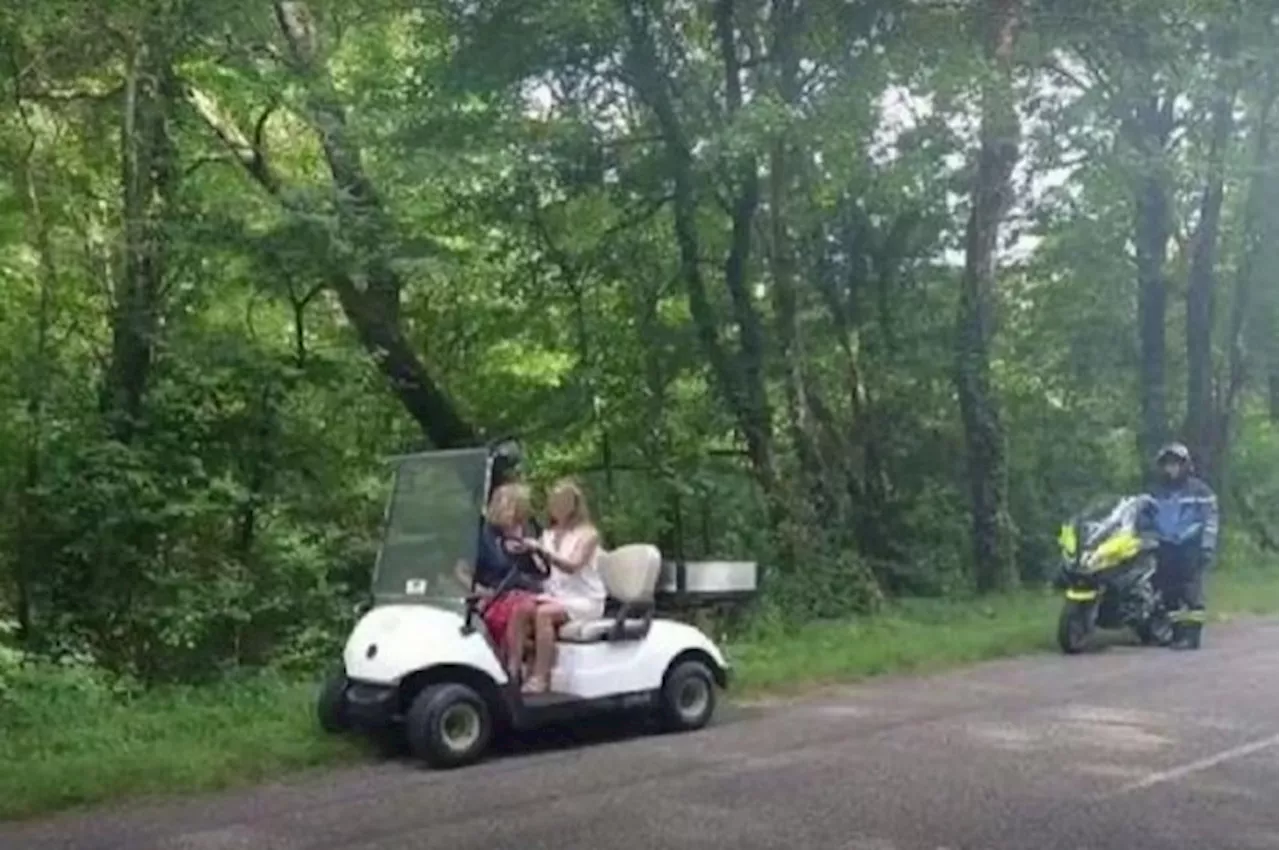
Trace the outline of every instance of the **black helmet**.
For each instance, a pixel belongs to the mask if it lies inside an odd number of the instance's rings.
[[[490,455],[492,459],[491,478],[491,490],[508,482],[515,477],[522,461],[522,452],[519,445],[514,439],[508,438],[492,442],[490,449]]]

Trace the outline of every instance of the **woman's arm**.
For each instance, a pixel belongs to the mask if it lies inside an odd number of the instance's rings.
[[[511,556],[505,549],[500,540],[486,528],[481,534],[478,547],[475,574],[477,584],[493,589],[497,587],[503,579],[515,566]]]
[[[539,543],[539,551],[552,565],[564,572],[575,573],[579,571],[589,563],[598,546],[598,534],[595,529],[590,529],[566,555],[562,556],[552,551],[550,547]]]

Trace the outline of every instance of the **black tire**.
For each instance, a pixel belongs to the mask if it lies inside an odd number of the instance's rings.
[[[1067,601],[1064,605],[1059,617],[1057,637],[1060,648],[1065,654],[1077,654],[1083,651],[1091,630],[1091,603],[1080,603]]]
[[[470,687],[456,683],[427,685],[414,699],[405,718],[405,730],[410,752],[432,768],[445,769],[462,766],[478,760],[487,748],[492,736],[492,715],[484,699]]]
[[[1165,613],[1159,612],[1137,626],[1135,631],[1141,643],[1146,646],[1169,646],[1173,641],[1173,624]]]
[[[346,708],[346,692],[348,681],[343,670],[339,669],[327,676],[321,687],[317,700],[316,711],[318,723],[323,731],[329,734],[341,734],[349,730],[350,724]]]
[[[659,696],[659,720],[664,731],[673,732],[693,731],[701,728],[709,722],[715,711],[717,696],[714,676],[708,665],[700,660],[688,660],[674,666],[665,678]]]

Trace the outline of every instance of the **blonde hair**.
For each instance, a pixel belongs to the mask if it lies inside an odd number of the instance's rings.
[[[529,488],[525,485],[517,483],[503,484],[495,489],[490,499],[486,512],[486,519],[494,525],[506,527],[522,524],[531,514],[531,501]]]
[[[577,482],[570,478],[563,478],[556,482],[549,490],[547,500],[549,509],[552,501],[561,496],[569,496],[572,500],[572,508],[564,521],[566,527],[572,527],[591,524],[591,518],[584,492]]]

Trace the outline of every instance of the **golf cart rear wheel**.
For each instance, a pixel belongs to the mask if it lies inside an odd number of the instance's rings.
[[[327,677],[322,685],[318,696],[316,709],[318,722],[322,730],[330,734],[340,734],[350,729],[346,709],[346,691],[348,682],[343,669],[339,668]]]
[[[405,729],[410,752],[433,768],[444,769],[461,766],[476,761],[486,750],[492,735],[492,720],[490,711],[482,697],[469,687],[457,683],[429,684],[415,697],[405,718]]]
[[[691,731],[701,728],[707,724],[713,715],[716,704],[716,693],[713,673],[704,661],[697,660],[683,661],[672,669],[665,679],[660,694],[660,718],[663,728],[668,731]]]

